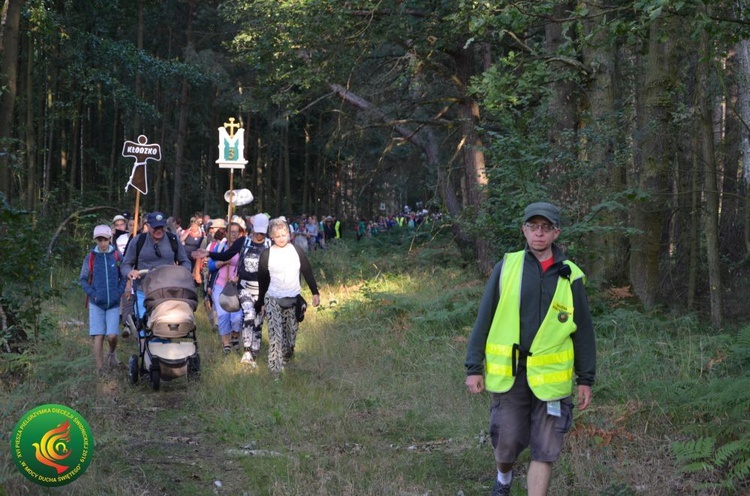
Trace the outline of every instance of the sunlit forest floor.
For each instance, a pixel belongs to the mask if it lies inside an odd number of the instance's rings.
[[[202,361],[200,382],[189,382],[184,378],[162,383],[160,391],[152,391],[144,381],[131,386],[124,367],[99,378],[91,354],[82,292],[75,287],[73,270],[58,285],[69,285],[63,297],[50,302],[46,309],[54,325],[44,331],[23,366],[3,366],[0,425],[7,441],[23,411],[44,403],[64,404],[78,411],[90,423],[95,439],[93,460],[86,473],[68,486],[47,489],[27,481],[10,461],[7,449],[1,449],[0,486],[6,494],[135,495],[489,495],[495,473],[487,431],[489,396],[471,396],[465,388],[463,364],[466,344],[485,285],[469,261],[446,238],[402,234],[342,243],[310,255],[322,295],[320,308],[310,308],[300,330],[295,358],[276,382],[265,366],[266,336],[258,370],[244,367],[237,352],[225,357],[200,305],[197,315],[199,348]],[[707,408],[704,393],[720,384],[747,383],[747,372],[732,359],[733,335],[709,333],[692,316],[674,317],[640,312],[616,293],[591,296],[596,322],[599,364],[593,404],[586,412],[575,412],[575,426],[568,436],[562,460],[555,466],[550,495],[710,495],[742,493],[742,483],[727,484],[732,467],[715,462],[714,452],[699,454],[694,441],[714,437],[717,447],[741,421],[719,397]],[[526,494],[526,466],[529,459],[526,453],[516,468],[513,495]],[[137,348],[133,339],[119,341],[119,358],[124,364]],[[703,470],[685,469],[687,462],[704,462]]]

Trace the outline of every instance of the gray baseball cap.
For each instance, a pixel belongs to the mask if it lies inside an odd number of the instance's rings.
[[[527,206],[524,213],[524,222],[528,222],[532,218],[536,216],[540,216],[545,218],[550,221],[551,224],[560,227],[560,209],[556,206],[550,203],[544,202],[536,202],[538,203],[533,203]]]

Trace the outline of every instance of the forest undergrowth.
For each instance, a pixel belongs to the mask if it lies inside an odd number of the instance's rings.
[[[445,235],[401,233],[342,243],[310,255],[321,290],[321,307],[311,308],[300,328],[295,358],[277,382],[268,372],[263,353],[256,371],[241,366],[238,353],[225,357],[201,307],[197,313],[202,380],[163,382],[159,392],[142,383],[130,385],[124,368],[98,378],[91,356],[82,291],[75,285],[75,269],[59,270],[53,283],[62,295],[45,304],[45,325],[21,359],[2,353],[0,419],[5,446],[0,449],[0,494],[133,495],[489,495],[495,469],[487,431],[489,396],[469,394],[464,385],[464,352],[485,282]],[[550,495],[723,495],[747,493],[750,454],[747,415],[750,408],[750,329],[711,331],[699,317],[644,313],[633,304],[626,287],[589,295],[595,315],[598,350],[598,379],[590,409],[575,412],[575,426],[567,438],[563,456],[554,470]],[[93,460],[84,476],[61,488],[44,488],[27,481],[15,467],[7,451],[14,426],[24,412],[45,403],[64,404],[78,411],[91,425],[95,441]],[[516,467],[513,495],[525,494],[527,453]],[[120,340],[119,357],[124,364],[136,348],[133,340]]]

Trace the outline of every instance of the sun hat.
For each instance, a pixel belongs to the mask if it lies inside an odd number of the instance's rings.
[[[229,223],[237,225],[242,228],[243,232],[247,230],[245,221],[239,216],[238,215],[234,215],[233,217],[232,215],[231,222]]]
[[[524,215],[524,222],[528,222],[532,218],[536,216],[540,216],[545,218],[550,221],[551,224],[558,227],[560,226],[560,209],[556,206],[550,203],[544,202],[531,203],[526,207]]]
[[[111,238],[112,232],[110,227],[106,225],[99,225],[94,228],[93,235],[93,239],[101,237],[107,238]]]
[[[226,229],[227,225],[225,220],[221,218],[216,218],[218,219],[213,219],[209,222],[210,228],[211,229],[215,229],[213,228],[220,229],[218,228]]]
[[[259,213],[252,217],[252,229],[254,233],[258,233],[267,234],[268,229],[269,221],[268,217],[263,213]]]
[[[166,224],[166,216],[161,212],[152,212],[148,214],[146,222],[148,224],[153,228],[164,227]]]

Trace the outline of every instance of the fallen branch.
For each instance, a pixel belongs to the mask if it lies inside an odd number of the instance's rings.
[[[48,259],[52,252],[53,247],[57,239],[67,224],[67,223],[83,214],[104,210],[111,210],[109,211],[119,212],[119,209],[109,206],[98,206],[82,209],[74,212],[67,217],[60,225],[51,239],[47,249],[46,257]]]

